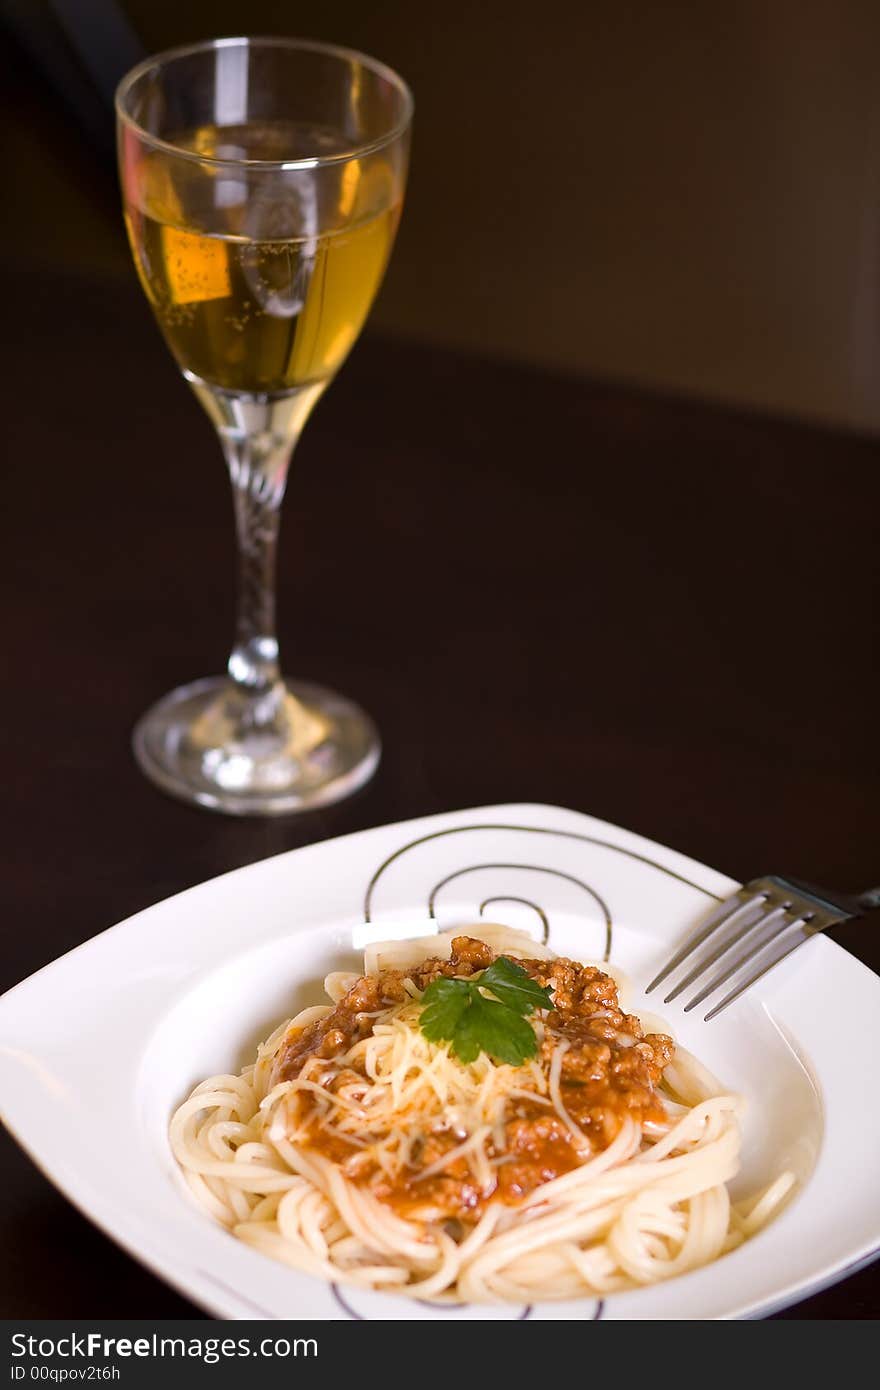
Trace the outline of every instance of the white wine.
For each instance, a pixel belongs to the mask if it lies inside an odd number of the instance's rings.
[[[394,200],[392,173],[381,158],[344,161],[333,189],[333,205],[316,208],[309,174],[283,173],[273,187],[272,200],[261,203],[231,165],[175,164],[159,148],[144,155],[137,182],[138,196],[127,203],[126,222],[140,278],[166,340],[181,368],[201,381],[227,391],[254,394],[283,393],[326,381],[337,371],[360,332],[387,265],[399,218],[400,202]],[[217,159],[255,159],[296,158],[297,147],[333,152],[333,132],[300,132],[288,126],[252,124],[241,127],[203,127],[174,139],[175,146]],[[185,177],[191,167],[200,171],[199,181]]]

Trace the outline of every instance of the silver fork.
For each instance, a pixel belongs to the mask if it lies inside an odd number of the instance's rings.
[[[664,966],[644,991],[650,993],[705,945],[695,962],[664,999],[667,1004],[705,976],[712,966],[719,965],[683,1008],[688,1013],[749,964],[755,967],[703,1016],[708,1023],[768,971],[815,934],[880,906],[880,887],[855,895],[833,893],[796,880],[771,875],[750,881],[718,906]]]

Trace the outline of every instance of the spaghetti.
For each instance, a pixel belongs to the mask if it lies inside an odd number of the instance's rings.
[[[732,1203],[726,1186],[739,1167],[741,1099],[724,1091],[696,1060],[662,1034],[645,1034],[636,1018],[620,1010],[615,981],[601,970],[549,955],[520,933],[479,924],[469,935],[369,948],[364,977],[335,973],[325,981],[332,1003],[307,1009],[277,1029],[240,1076],[216,1076],[202,1083],[173,1115],[170,1144],[194,1195],[210,1214],[250,1246],[309,1273],[339,1282],[448,1302],[534,1301],[607,1293],[653,1283],[707,1264],[751,1235],[773,1216],[795,1183],[788,1171],[746,1203]],[[501,951],[552,992],[553,1008],[532,1014],[537,1051],[520,1066],[498,1063],[484,1053],[464,1064],[447,1045],[429,1041],[419,1028],[424,990],[437,978],[476,980]]]

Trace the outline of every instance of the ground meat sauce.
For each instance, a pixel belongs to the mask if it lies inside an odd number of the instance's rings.
[[[662,1034],[644,1034],[639,1019],[620,1010],[615,980],[597,968],[562,959],[517,961],[538,984],[551,990],[555,1007],[547,1016],[538,1060],[546,1072],[560,1040],[566,1041],[559,1086],[564,1107],[597,1151],[611,1144],[626,1114],[640,1123],[661,1123],[667,1118],[656,1088],[675,1049],[671,1038]],[[516,1098],[508,1103],[503,1154],[488,1153],[504,1160],[495,1169],[497,1187],[490,1193],[478,1189],[465,1156],[456,1160],[441,1173],[421,1181],[418,1174],[456,1146],[462,1138],[446,1130],[426,1136],[415,1158],[419,1166],[392,1184],[365,1164],[358,1165],[355,1181],[370,1182],[371,1191],[403,1214],[431,1207],[439,1215],[465,1222],[475,1219],[492,1195],[514,1204],[545,1183],[579,1165],[579,1156],[570,1130],[548,1105]],[[296,1078],[310,1055],[331,1059],[371,1032],[374,1014],[408,998],[404,980],[412,980],[420,991],[439,976],[466,978],[489,967],[496,957],[487,945],[470,937],[455,937],[449,961],[431,959],[408,971],[389,970],[358,979],[331,1013],[286,1039],[274,1063],[273,1082]],[[335,1161],[342,1162],[356,1151],[343,1140],[316,1128],[308,1143]]]

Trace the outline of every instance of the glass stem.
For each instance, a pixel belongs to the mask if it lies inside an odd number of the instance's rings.
[[[285,688],[280,672],[275,618],[276,560],[281,508],[292,453],[308,415],[322,390],[323,384],[304,387],[292,394],[276,397],[248,396],[225,392],[190,378],[191,384],[217,429],[232,483],[238,546],[238,589],[235,637],[227,668],[241,707],[239,719],[250,731],[268,730],[283,718]]]
[[[232,484],[238,547],[238,587],[234,645],[228,661],[228,674],[235,684],[257,698],[268,695],[280,681],[275,615],[277,542],[280,524],[280,509],[292,447],[292,441],[273,458],[268,472],[255,460],[249,440],[239,444],[230,441],[225,450]]]

